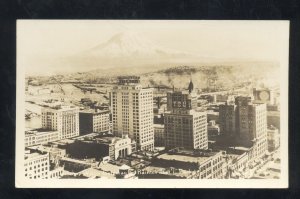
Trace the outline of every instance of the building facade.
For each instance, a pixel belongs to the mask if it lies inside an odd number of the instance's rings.
[[[215,120],[212,120],[208,122],[208,127],[207,125],[208,133],[208,137],[211,138],[219,135],[220,133],[220,129],[218,124],[216,124]]]
[[[199,112],[195,110],[197,107],[197,98],[196,94],[192,92],[193,85],[191,86],[192,82],[190,82],[189,89],[188,91],[177,91],[169,92],[167,96],[168,112],[169,113],[165,113],[165,118],[164,122],[165,126],[165,138],[166,148],[183,147],[187,149],[208,149],[207,120],[207,116],[205,112]]]
[[[200,179],[223,179],[226,174],[226,166],[223,151],[196,150],[184,150],[176,149],[163,154],[158,156],[154,159],[152,164],[156,167],[159,167],[165,169],[172,167],[179,172],[173,172],[168,175],[175,175],[179,177],[185,178]]]
[[[56,145],[40,145],[36,146],[27,147],[29,150],[34,151],[40,153],[49,153],[49,158],[51,163],[55,163],[61,158],[66,156],[66,149],[58,148],[58,146]]]
[[[224,105],[220,105],[219,108],[219,121],[220,133],[229,137],[235,137],[236,135],[236,121],[237,123],[236,114],[236,105],[234,104],[227,104],[227,103]]]
[[[268,137],[268,151],[271,152],[277,149],[280,145],[280,136],[279,131],[276,127],[272,126],[270,126],[267,131]]]
[[[78,107],[66,106],[58,106],[54,108],[42,108],[42,127],[43,129],[54,130],[59,132],[59,139],[63,139],[68,138],[79,136],[79,109]]]
[[[102,111],[94,110],[90,110],[92,111],[85,111],[79,112],[79,125],[80,135],[83,135],[94,132],[106,132],[110,130],[110,120],[109,111],[106,110]]]
[[[24,165],[25,173],[25,177],[31,179],[48,179],[50,169],[49,154],[47,153],[40,153],[34,152],[36,153],[30,153],[28,150],[26,154],[25,152],[25,158]]]
[[[266,104],[251,103],[251,97],[236,97],[235,104],[230,104],[220,105],[220,113],[219,117],[220,127],[221,133],[235,140],[237,144],[242,146],[249,147],[254,146],[254,157],[262,156],[266,152],[267,148],[267,117]]]
[[[154,145],[157,147],[164,147],[165,145],[165,140],[164,125],[162,124],[154,124]]]
[[[122,138],[118,137],[105,137],[97,138],[97,143],[103,146],[103,151],[105,152],[105,156],[109,156],[111,160],[115,160],[119,158],[123,158],[131,154],[132,152],[132,141],[127,135]]]
[[[118,85],[113,88],[110,95],[111,99],[112,119],[113,126],[112,129],[114,135],[120,137],[127,135],[132,139],[136,141],[138,151],[139,150],[150,150],[150,151],[154,149],[154,141],[153,118],[153,93],[152,89],[146,89],[141,86],[139,77],[133,76],[128,76],[124,77],[118,77]]]
[[[46,144],[46,143],[54,141],[59,140],[59,132],[57,131],[44,131],[40,129],[35,129],[37,130],[31,130],[25,131],[25,147],[37,145]]]

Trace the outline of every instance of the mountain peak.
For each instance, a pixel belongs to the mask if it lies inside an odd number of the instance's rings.
[[[121,32],[112,36],[108,41],[96,46],[88,51],[91,55],[98,56],[102,56],[104,55],[116,57],[116,56],[120,57],[141,55],[141,56],[148,55],[152,54],[154,50],[159,49],[159,48],[151,42],[142,36],[132,32]]]
[[[137,34],[132,32],[127,31],[125,32],[120,32],[111,37],[108,41],[108,42],[112,42],[123,41],[134,40],[138,38],[140,36],[138,35]]]
[[[76,65],[87,67],[97,67],[101,66],[110,67],[114,67],[121,66],[125,67],[130,66],[130,67],[137,66],[150,66],[172,64],[186,64],[191,63],[198,62],[203,59],[198,56],[193,54],[172,49],[163,47],[155,43],[148,39],[145,35],[134,32],[128,31],[124,31],[113,35],[108,39],[104,42],[93,47],[77,55],[72,58],[67,60],[68,64],[73,66]]]

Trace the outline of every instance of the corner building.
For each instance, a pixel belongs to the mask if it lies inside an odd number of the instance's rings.
[[[134,76],[123,76],[118,78],[118,85],[113,88],[111,92],[111,96],[112,122],[113,123],[112,130],[114,135],[118,137],[123,137],[127,135],[132,139],[136,141],[138,151],[139,150],[152,151],[154,148],[154,141],[153,118],[153,90],[149,88],[142,88],[140,81],[140,77]]]
[[[193,86],[191,81],[190,83],[188,91],[175,91],[168,93],[167,98],[168,113],[165,114],[165,136],[166,148],[182,147],[186,149],[208,149],[207,126],[207,117],[206,112],[199,112],[195,110],[197,106],[197,98],[196,94],[192,92]]]

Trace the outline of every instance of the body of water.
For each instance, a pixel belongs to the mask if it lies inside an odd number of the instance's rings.
[[[29,119],[25,119],[25,128],[40,128],[42,127],[41,120],[41,106],[27,102],[25,102],[25,112],[29,111],[38,114],[36,117],[36,115],[32,117]]]

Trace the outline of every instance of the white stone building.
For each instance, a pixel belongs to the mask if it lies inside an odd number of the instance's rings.
[[[59,132],[59,139],[63,139],[68,138],[79,136],[79,109],[78,107],[70,106],[56,106],[58,107],[50,108],[42,108],[42,127],[43,129],[54,130]]]
[[[154,149],[154,141],[153,118],[153,93],[152,89],[148,88],[142,88],[140,82],[139,77],[133,76],[127,77],[119,77],[118,80],[119,80],[118,85],[113,88],[111,92],[111,98],[112,120],[113,126],[112,130],[115,136],[121,137],[125,135],[129,135],[129,137],[136,141],[138,150],[148,150],[150,151]]]

